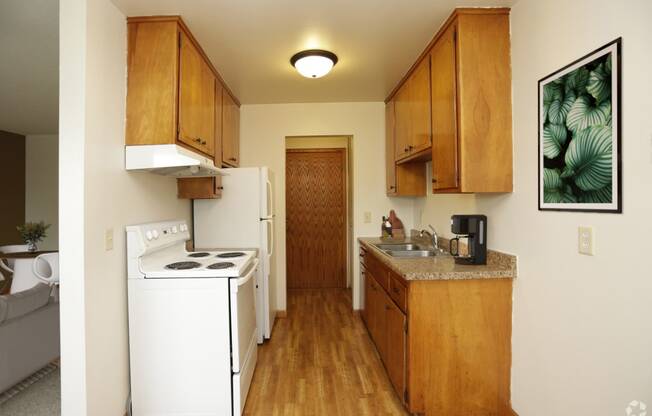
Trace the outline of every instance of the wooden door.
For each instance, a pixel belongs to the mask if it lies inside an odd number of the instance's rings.
[[[431,52],[432,90],[432,129],[433,133],[432,156],[432,184],[433,190],[458,189],[458,154],[456,72],[456,53],[455,34],[456,26],[452,25],[436,43]]]
[[[223,163],[233,167],[239,167],[239,148],[240,110],[235,101],[228,92],[224,91],[223,94],[223,114],[222,159]]]
[[[286,154],[286,220],[287,284],[288,288],[346,288],[346,218],[347,214],[346,197],[346,149],[325,149],[293,150],[287,149]]]
[[[390,379],[397,393],[403,402],[405,402],[406,380],[406,319],[406,315],[390,300],[387,304],[385,312],[386,330],[386,357],[385,364]]]
[[[410,109],[408,83],[406,82],[401,87],[394,98],[395,106],[395,157],[397,161],[409,155],[409,145],[411,132]]]
[[[430,59],[427,55],[417,67],[408,80],[409,100],[409,116],[411,129],[409,137],[408,148],[410,154],[417,153],[431,147],[431,116],[430,69]]]
[[[397,191],[396,174],[395,151],[395,105],[394,101],[391,101],[386,104],[385,115],[386,139],[385,137],[386,149],[385,155],[386,161],[386,193],[389,195],[394,195]]]
[[[179,129],[178,140],[209,155],[214,156],[215,126],[214,122],[215,100],[215,77],[210,67],[204,60],[201,54],[190,40],[184,33],[180,33],[179,100]]]

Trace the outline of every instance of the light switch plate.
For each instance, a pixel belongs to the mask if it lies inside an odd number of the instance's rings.
[[[367,211],[365,211],[364,214],[364,223],[371,223],[371,212]]]
[[[578,252],[581,254],[593,256],[594,254],[594,235],[592,227],[588,227],[580,226],[578,229]]]
[[[113,228],[110,228],[105,230],[105,251],[108,251],[113,250],[114,236],[114,232]]]

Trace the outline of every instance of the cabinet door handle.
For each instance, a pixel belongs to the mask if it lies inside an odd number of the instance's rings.
[[[232,158],[227,159],[231,161],[235,161],[238,159],[234,158],[230,157]]]
[[[222,186],[217,187],[218,190],[222,190],[225,188]]]
[[[205,141],[201,141],[202,146],[203,145],[206,145],[208,143]]]
[[[406,147],[405,149],[404,147],[404,152],[408,152],[409,149]]]
[[[409,145],[409,150],[412,150],[414,147],[411,145]]]
[[[433,178],[432,179],[432,183],[437,183],[437,179]]]
[[[393,186],[388,187],[391,189],[396,189],[396,187],[392,185]]]
[[[197,143],[201,143],[202,142],[201,138],[196,138],[194,141]]]

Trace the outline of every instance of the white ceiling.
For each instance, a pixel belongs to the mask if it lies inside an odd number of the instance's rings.
[[[180,14],[229,86],[244,104],[267,103],[361,101],[382,101],[408,69],[453,9],[459,6],[511,6],[514,0],[260,0],[112,0],[127,16]],[[288,61],[295,52],[309,48],[318,48],[330,50],[338,55],[339,61],[332,73],[321,79],[306,79],[297,74]]]
[[[59,40],[58,21],[59,17],[57,0],[0,0],[0,130],[23,134],[37,134],[56,133],[58,129],[58,83],[59,75],[58,64]]]

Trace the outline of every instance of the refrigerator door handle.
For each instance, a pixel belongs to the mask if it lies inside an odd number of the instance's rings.
[[[267,194],[267,199],[266,204],[268,204],[267,209],[268,212],[265,213],[268,218],[269,218],[273,217],[274,213],[273,204],[272,183],[268,180],[266,180]]]
[[[268,257],[272,258],[271,257],[273,253],[274,249],[274,222],[275,221],[271,220],[267,222],[269,222],[270,226],[268,237],[269,245],[269,250]]]

